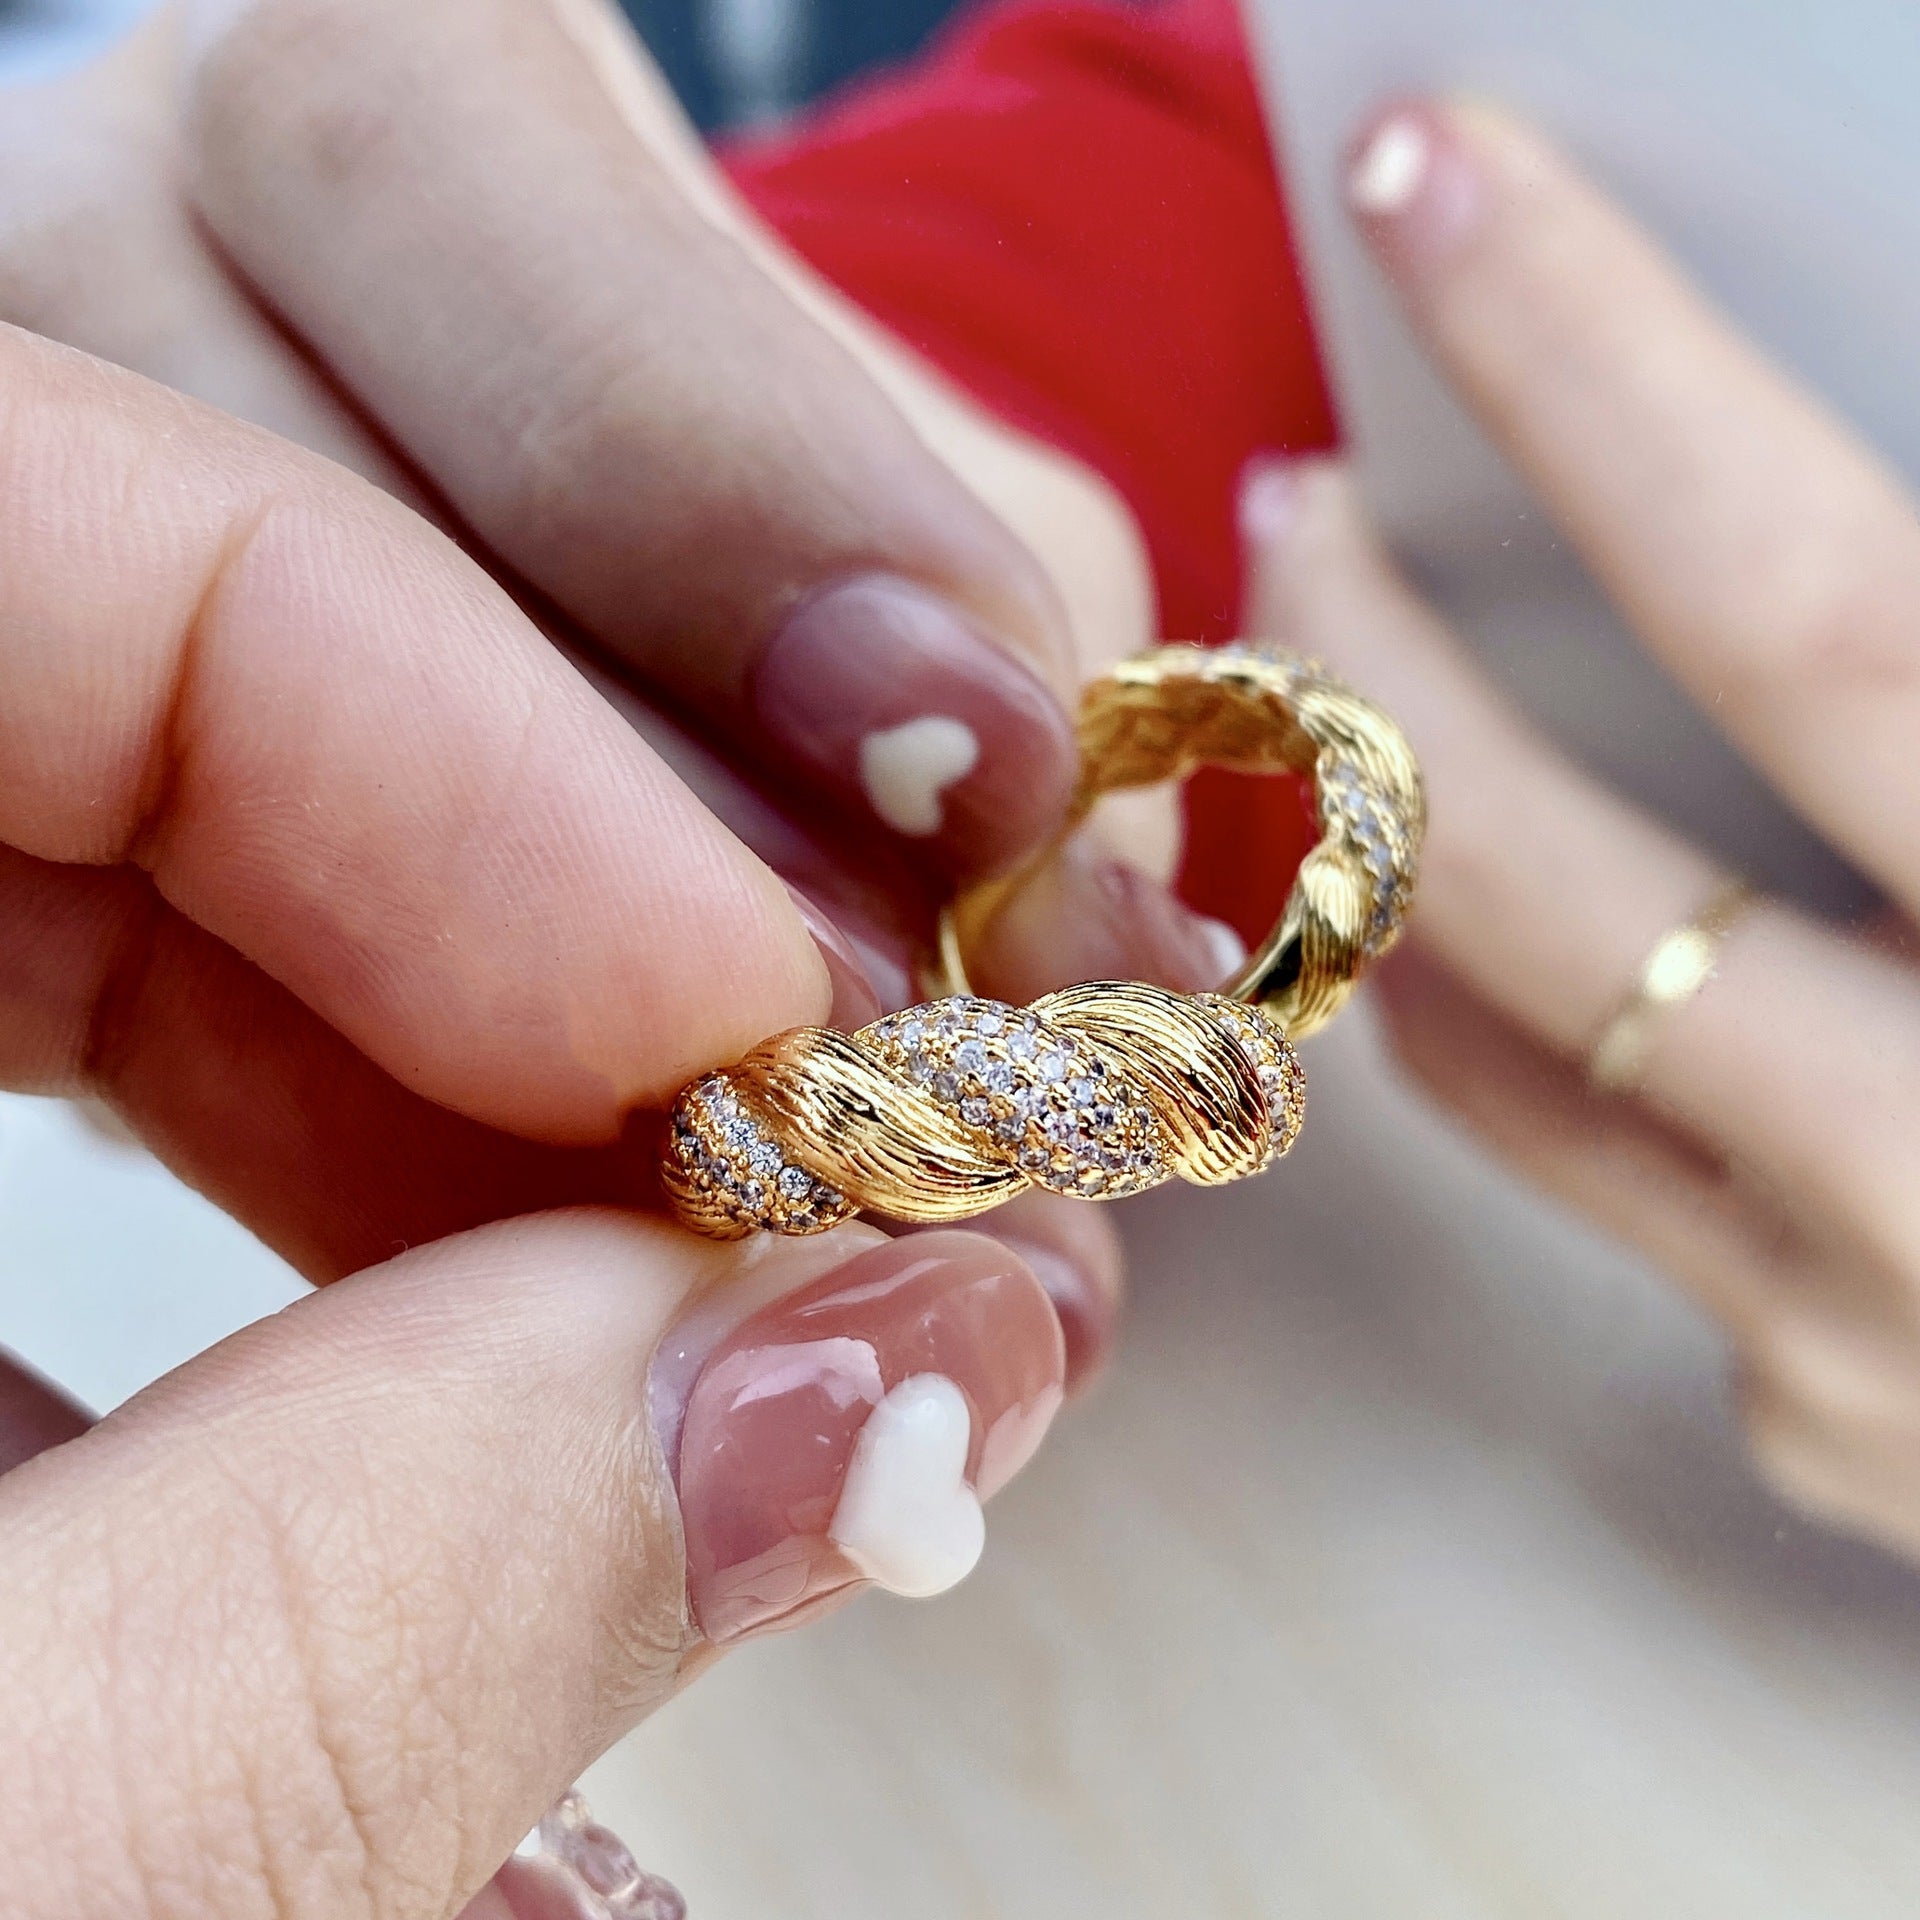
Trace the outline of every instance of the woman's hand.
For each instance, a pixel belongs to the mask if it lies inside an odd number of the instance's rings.
[[[1912,499],[1878,459],[1731,331],[1645,238],[1536,136],[1480,108],[1410,108],[1386,117],[1359,154],[1353,195],[1361,226],[1427,346],[1659,659],[1804,814],[1883,887],[1897,911],[1888,929],[1850,933],[1771,902],[1741,920],[1721,949],[1717,979],[1660,1024],[1638,1100],[1589,1092],[1581,1064],[1658,937],[1697,914],[1726,878],[1703,852],[1594,782],[1510,710],[1388,564],[1339,469],[1323,462],[1264,474],[1248,491],[1262,627],[1347,669],[1405,719],[1429,771],[1434,802],[1414,952],[1386,972],[1385,1001],[1402,1054],[1422,1080],[1529,1174],[1667,1263],[1721,1319],[1736,1345],[1748,1428],[1763,1465],[1796,1501],[1911,1554],[1920,1554],[1920,1215],[1912,1170],[1920,1143],[1920,980],[1906,955],[1920,884],[1920,531]]]
[[[393,498],[314,457],[76,352],[0,327],[0,1085],[107,1091],[176,1164],[320,1278],[366,1269],[198,1358],[85,1433],[14,1375],[0,1376],[0,1448],[37,1456],[0,1479],[0,1829],[10,1913],[435,1916],[457,1912],[586,1762],[724,1643],[813,1614],[868,1578],[907,1592],[949,1585],[979,1549],[979,1504],[1029,1457],[1061,1396],[1061,1331],[1031,1270],[995,1240],[957,1232],[890,1240],[867,1228],[721,1248],[610,1207],[545,1211],[419,1246],[482,1194],[494,1214],[640,1193],[647,1158],[622,1138],[626,1115],[768,1031],[826,1015],[829,972],[781,883],[729,835],[481,568]]]
[[[1123,511],[1089,475],[982,416],[786,256],[734,204],[618,18],[598,0],[258,0],[167,11],[94,70],[7,96],[0,134],[0,316],[132,368],[328,455],[439,520],[504,579],[717,816],[801,893],[839,986],[834,1017],[849,1024],[912,997],[907,967],[951,878],[1020,857],[1051,833],[1073,772],[1065,711],[1084,672],[1152,637],[1144,561]],[[1189,914],[1135,866],[1086,841],[1015,893],[974,964],[983,987],[1022,1000],[1068,979],[1112,974],[1211,985],[1235,959],[1228,930]],[[1096,1212],[1036,1194],[995,1218],[1034,1257],[1065,1317],[1077,1376],[1096,1363],[1115,1322],[1119,1259],[1110,1224]],[[451,1166],[418,1179],[421,1239],[514,1210],[480,1158],[469,1181]]]
[[[1144,560],[1125,513],[1086,471],[991,422],[807,272],[739,209],[605,0],[434,0],[400,9],[366,0],[209,0],[171,8],[94,70],[8,97],[0,144],[0,316],[117,361],[325,453],[438,514],[531,590],[563,635],[586,646],[639,723],[664,736],[729,819],[850,930],[887,998],[901,997],[904,960],[951,881],[1028,856],[1055,828],[1075,773],[1067,714],[1086,673],[1153,638]],[[975,962],[993,989],[1021,999],[1077,973],[1144,973],[1198,985],[1219,972],[1224,931],[1083,854],[1036,882]]]

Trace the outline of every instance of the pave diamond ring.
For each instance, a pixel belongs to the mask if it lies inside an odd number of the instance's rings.
[[[1213,1186],[1262,1170],[1291,1146],[1304,1112],[1305,1080],[1290,1038],[1322,1027],[1351,993],[1364,966],[1392,945],[1411,896],[1425,814],[1420,774],[1402,733],[1383,713],[1308,661],[1261,649],[1164,646],[1124,662],[1085,692],[1079,724],[1083,771],[1070,827],[1107,791],[1182,778],[1202,764],[1313,777],[1323,836],[1302,865],[1279,923],[1225,992],[1190,996],[1131,981],[1069,987],[1022,1010],[968,991],[963,948],[1011,882],[991,882],[959,898],[942,919],[938,998],[848,1034],[803,1027],[765,1041],[736,1066],[694,1082],[676,1101],[662,1181],[682,1222],[711,1237],[821,1232],[865,1208],[917,1223],[967,1219],[1032,1186],[1099,1200],[1141,1191],[1174,1177]]]

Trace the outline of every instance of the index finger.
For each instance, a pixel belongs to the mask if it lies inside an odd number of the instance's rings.
[[[664,1099],[689,1077],[829,1005],[826,968],[779,882],[716,823],[488,577],[424,522],[367,484],[254,430],[26,333],[0,332],[0,839],[45,861],[146,867],[167,901],[269,972],[413,1090],[492,1124],[559,1141],[608,1139],[632,1104]]]
[[[767,773],[951,873],[1006,867],[1056,829],[1073,787],[1073,741],[1062,702],[1075,677],[1061,612],[1038,562],[928,444],[874,377],[708,205],[664,123],[647,140],[548,0],[252,0],[211,10],[188,91],[186,156],[197,206],[229,255],[483,538],[619,658]]]
[[[1920,715],[1920,534],[1913,503],[1878,458],[1740,337],[1657,247],[1542,139],[1486,108],[1397,107],[1377,125],[1356,163],[1351,192],[1364,230],[1392,274],[1425,341],[1501,447],[1529,477],[1642,639],[1806,814],[1911,903],[1920,898],[1920,787],[1911,779],[1912,743]]]

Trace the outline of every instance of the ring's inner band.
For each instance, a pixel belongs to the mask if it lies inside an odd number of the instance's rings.
[[[1100,797],[1112,792],[1184,780],[1204,765],[1257,774],[1292,773],[1312,780],[1325,831],[1307,856],[1276,925],[1221,992],[1273,1014],[1297,1037],[1323,1024],[1350,991],[1363,947],[1369,956],[1392,938],[1365,874],[1348,854],[1355,828],[1321,804],[1319,783],[1330,759],[1340,762],[1385,796],[1402,845],[1388,849],[1394,873],[1409,872],[1422,817],[1417,769],[1397,729],[1360,698],[1301,665],[1258,653],[1169,646],[1121,663],[1086,689],[1076,725],[1083,769],[1061,834],[1024,866],[963,891],[941,914],[933,991],[968,993],[966,958],[1007,896],[1083,824]],[[1330,946],[1354,947],[1339,981],[1330,981]],[[1310,949],[1321,955],[1319,968],[1309,966]],[[1315,884],[1301,885],[1311,867]]]

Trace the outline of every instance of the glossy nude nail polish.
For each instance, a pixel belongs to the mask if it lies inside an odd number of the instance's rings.
[[[1092,979],[1142,979],[1183,992],[1212,991],[1225,984],[1246,960],[1246,946],[1228,925],[1187,908],[1172,890],[1081,837],[1007,893],[981,936],[979,951],[992,965],[996,989],[1022,1002],[1071,983]]]
[[[980,1235],[939,1231],[876,1244],[742,1321],[710,1353],[688,1393],[678,1441],[678,1484],[687,1547],[689,1596],[698,1627],[715,1644],[798,1623],[862,1582],[917,1596],[944,1591],[971,1569],[984,1541],[981,1504],[1027,1462],[1060,1403],[1064,1361],[1059,1321],[1040,1284],[1015,1254]]]
[[[1085,1390],[1104,1366],[1116,1343],[1121,1315],[1117,1285],[1103,1284],[1086,1263],[1042,1242],[1010,1232],[1000,1236],[1031,1267],[1045,1290],[1061,1327],[1064,1355],[1064,1390],[1068,1399]]]
[[[1392,272],[1412,281],[1463,246],[1477,224],[1483,201],[1477,172],[1446,111],[1419,101],[1396,104],[1377,115],[1352,146],[1346,176],[1346,195],[1353,216]]]
[[[879,1017],[883,1005],[866,962],[845,933],[814,900],[789,880],[782,883],[812,937],[828,973],[833,995],[826,1024],[840,1031],[851,1032]]]
[[[892,834],[929,849],[948,873],[972,874],[998,869],[1042,840],[1064,812],[1076,774],[1075,746],[1066,711],[1036,673],[941,597],[904,579],[874,574],[843,581],[806,598],[765,648],[751,679],[751,701],[758,726],[796,774]]]
[[[1389,218],[1404,212],[1416,202],[1432,162],[1433,137],[1423,118],[1409,109],[1391,114],[1374,127],[1355,155],[1348,177],[1349,199],[1358,214]]]

